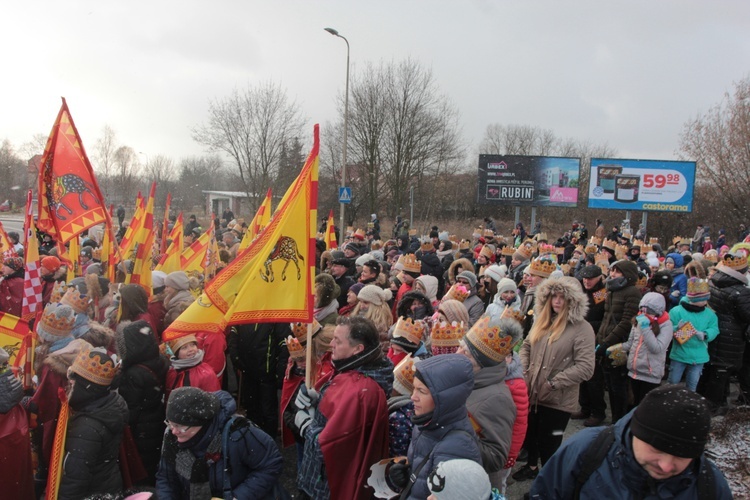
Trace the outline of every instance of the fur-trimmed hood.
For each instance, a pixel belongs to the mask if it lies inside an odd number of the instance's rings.
[[[469,270],[468,271],[474,272],[474,265],[469,259],[465,258],[460,258],[453,261],[450,265],[448,273],[449,273],[449,279],[451,283],[455,283],[456,276],[458,273],[457,269],[460,265],[463,271]]]
[[[94,321],[90,321],[88,324],[88,331],[79,337],[95,347],[103,347],[108,350],[112,345],[113,340],[115,335],[114,331]]]
[[[536,288],[535,299],[535,309],[541,309],[553,295],[561,293],[569,304],[569,308],[568,323],[576,323],[584,320],[589,308],[587,296],[583,290],[579,281],[572,277],[563,277],[561,278],[549,278],[545,280]]]

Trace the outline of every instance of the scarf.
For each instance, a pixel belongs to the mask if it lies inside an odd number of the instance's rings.
[[[327,306],[319,308],[315,308],[313,312],[314,312],[314,318],[319,321],[331,314],[337,312],[338,306],[338,301],[334,299]]]
[[[337,372],[342,372],[355,369],[377,360],[383,354],[379,343],[369,351],[363,351],[348,358],[339,360],[331,360]]]
[[[411,422],[418,426],[424,426],[428,424],[431,420],[433,416],[434,411],[418,416],[415,414],[410,417]]]
[[[173,356],[170,360],[172,367],[177,371],[188,369],[198,365],[203,362],[204,352],[203,350],[198,350],[197,354],[194,357],[186,359],[179,359]]]
[[[222,432],[216,432],[209,442],[205,452],[197,458],[192,449],[203,439],[209,427],[205,425],[193,438],[184,443],[177,442],[177,438],[170,431],[165,435],[163,457],[168,464],[174,464],[175,471],[180,477],[189,481],[189,499],[194,500],[205,500],[213,497],[210,486],[209,471],[209,466],[220,460],[222,448]]]
[[[692,304],[688,302],[681,302],[681,304],[680,304],[686,311],[690,312],[699,313],[706,309],[706,302],[703,303],[703,305],[698,305]]]
[[[622,276],[617,278],[611,278],[606,281],[606,289],[613,292],[618,291],[624,289],[628,285],[627,278]]]

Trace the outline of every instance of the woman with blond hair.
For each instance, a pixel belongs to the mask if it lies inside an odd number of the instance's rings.
[[[528,463],[512,476],[516,480],[533,479],[538,473],[538,461],[541,457],[542,467],[560,446],[570,415],[577,410],[579,384],[592,376],[594,371],[595,335],[589,323],[584,319],[588,310],[588,299],[579,282],[573,277],[548,278],[536,289],[534,323],[528,335],[523,342],[520,353],[523,370],[529,393],[529,414],[525,445],[528,452]]]
[[[389,346],[388,335],[388,331],[393,322],[392,314],[388,302],[392,297],[392,293],[390,289],[384,289],[374,285],[367,285],[359,291],[357,296],[358,302],[351,314],[352,317],[357,316],[361,316],[372,321],[375,325],[379,333],[380,337],[381,345],[386,353]]]

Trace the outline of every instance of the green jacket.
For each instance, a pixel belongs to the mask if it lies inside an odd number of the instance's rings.
[[[678,329],[678,324],[682,321],[689,321],[693,325],[695,329],[704,333],[705,339],[701,340],[695,336],[691,337],[683,345],[673,339],[670,355],[670,359],[682,362],[688,364],[702,364],[709,361],[708,347],[708,343],[714,340],[719,334],[718,318],[715,312],[707,307],[700,312],[690,312],[682,306],[688,303],[687,298],[683,298],[679,305],[670,310],[669,315],[675,331]]]

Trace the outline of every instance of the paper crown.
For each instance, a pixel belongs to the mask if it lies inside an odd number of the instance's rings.
[[[431,347],[434,355],[455,353],[458,349],[460,340],[466,335],[466,325],[462,322],[453,321],[452,323],[444,322],[435,323],[432,328],[431,333]]]
[[[484,229],[484,232],[483,230],[482,235],[486,238],[494,238],[495,234],[493,233],[495,232],[490,229]]]
[[[524,242],[518,247],[516,251],[523,257],[523,260],[530,260],[532,255],[534,251],[534,245],[530,242]]]
[[[634,247],[635,246],[644,246],[646,242],[639,238],[636,239],[634,239],[632,243]]]
[[[650,251],[652,251],[652,247],[649,245],[645,245],[645,244],[640,246],[640,253],[644,256]]]
[[[556,253],[556,249],[554,245],[552,245],[545,243],[540,243],[537,248],[540,255],[545,254],[554,254]]]
[[[291,323],[290,326],[292,330],[294,337],[303,345],[305,345],[307,340],[307,323],[296,322],[298,323]],[[312,328],[312,335],[313,337],[320,331],[322,327],[318,321],[313,317]]]
[[[707,260],[715,264],[718,263],[718,252],[714,249],[710,249],[712,250],[707,251],[704,256],[705,260]]]
[[[705,298],[707,299],[710,295],[710,289],[708,280],[695,277],[693,277],[688,280],[687,287],[687,296],[692,299],[701,298]]]
[[[532,261],[529,266],[529,271],[531,275],[533,275],[546,278],[550,276],[551,273],[558,269],[557,263],[549,257],[542,256]]]
[[[484,226],[480,225],[476,227],[475,228],[473,232],[473,236],[478,237],[482,235],[483,233],[483,227]]]
[[[95,248],[92,252],[92,257],[93,259],[98,261],[101,260],[101,248]]]
[[[428,240],[421,243],[420,248],[421,252],[429,252],[435,250],[435,248],[432,242]]]
[[[374,240],[370,242],[370,249],[373,250],[378,250],[382,248],[383,247],[383,243],[382,240]]]
[[[595,254],[594,259],[595,264],[599,265],[600,264],[604,264],[609,265],[609,256],[602,252],[600,252]]]
[[[466,250],[470,248],[471,244],[471,242],[470,241],[466,239],[462,239],[459,244],[459,250]]]
[[[351,235],[352,235],[354,231],[354,227],[352,226],[347,226],[346,230],[346,234],[350,236]]]
[[[58,281],[54,283],[52,291],[50,297],[49,303],[59,303],[62,299],[66,291],[67,287],[66,283],[63,281]]]
[[[501,255],[506,256],[512,256],[515,252],[516,251],[514,247],[510,245],[506,245],[502,247],[501,251]]]
[[[637,281],[635,285],[639,290],[644,291],[646,288],[648,284],[648,275],[644,272],[640,272],[638,276],[639,276]]]
[[[542,241],[547,241],[548,239],[547,233],[545,232],[541,232],[536,235],[535,234],[534,238],[537,242]]]
[[[109,386],[117,373],[118,368],[112,359],[107,353],[105,349],[100,347],[96,347],[91,349],[85,349],[80,352],[69,369],[69,371],[77,374],[85,379],[98,385]]]
[[[579,244],[579,245],[576,246],[573,253],[578,253],[582,254],[582,255],[586,253],[584,246]]]
[[[69,309],[61,307],[62,304],[51,302],[46,306],[38,324],[37,331],[42,331],[57,337],[67,337],[74,327],[76,316],[71,313]]]
[[[302,345],[298,339],[292,336],[288,336],[286,340],[286,345],[290,356],[294,361],[304,360],[306,355],[306,348]]]
[[[681,238],[678,244],[681,246],[684,245],[690,245],[691,243],[691,239],[687,238]]]
[[[403,256],[402,265],[403,263],[403,269],[405,272],[420,273],[421,271],[421,262],[417,260],[415,254],[407,254]]]
[[[422,320],[413,321],[409,318],[400,317],[395,325],[393,333],[393,338],[403,338],[412,344],[418,345],[421,342],[426,330],[426,325]]]
[[[525,320],[526,315],[519,309],[512,308],[508,308],[501,314],[501,318],[507,318],[512,319],[518,322],[523,325]]]
[[[628,251],[628,246],[626,245],[619,245],[619,244],[615,246],[615,257],[619,260],[623,259],[625,258]]]
[[[613,252],[614,252],[617,245],[617,241],[609,239],[604,239],[604,240],[601,245],[602,248],[605,248]]]
[[[464,285],[456,283],[450,287],[448,291],[444,294],[443,300],[453,299],[463,303],[470,295],[469,291]]]
[[[492,249],[489,245],[483,245],[479,253],[479,255],[483,256],[489,259],[494,255],[494,253]]]
[[[76,287],[69,287],[60,301],[60,303],[69,306],[77,313],[87,313],[91,299],[87,296],[80,293]]]
[[[729,253],[725,254],[721,260],[721,264],[730,268],[737,271],[742,271],[748,267],[747,256],[742,252],[736,252],[735,254]]]
[[[409,229],[408,233],[410,237],[411,236],[416,236],[417,234],[417,230],[415,229]]]
[[[360,228],[358,228],[354,233],[354,237],[358,239],[363,240],[365,239],[366,234],[364,230]]]
[[[415,359],[408,353],[396,366],[393,372],[394,376],[393,389],[402,395],[411,395],[414,389],[413,386],[413,382],[415,374]]]
[[[470,344],[483,355],[492,360],[498,363],[502,362],[512,349],[514,344],[512,336],[504,334],[499,325],[490,326],[490,316],[482,316],[471,328],[465,336],[465,341]]]

